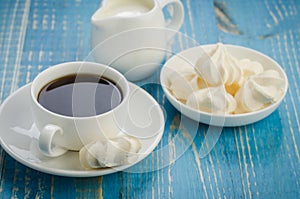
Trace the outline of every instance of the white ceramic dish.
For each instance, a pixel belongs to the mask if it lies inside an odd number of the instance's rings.
[[[38,142],[39,132],[35,126],[31,113],[30,102],[30,88],[31,84],[28,84],[18,90],[5,100],[0,109],[0,143],[4,150],[15,159],[21,163],[29,167],[46,173],[63,176],[74,177],[82,177],[99,176],[124,170],[137,163],[143,159],[153,151],[161,139],[164,129],[164,118],[163,113],[158,103],[145,91],[134,84],[130,83],[130,99],[128,112],[129,116],[124,130],[133,135],[139,136],[142,146],[139,157],[133,164],[111,168],[88,170],[81,167],[79,161],[78,152],[74,152],[70,151],[60,157],[54,158],[49,158],[42,155],[38,149]]]
[[[160,78],[161,84],[166,96],[172,105],[179,111],[186,116],[192,119],[209,125],[218,126],[238,126],[250,124],[258,121],[266,117],[272,113],[279,105],[283,99],[287,91],[288,87],[288,82],[287,77],[285,73],[278,63],[269,57],[255,50],[239,46],[231,45],[225,45],[228,50],[232,55],[238,59],[248,58],[248,59],[259,62],[263,65],[264,69],[273,69],[279,72],[284,80],[285,81],[283,94],[279,100],[275,103],[261,110],[253,112],[241,114],[223,115],[216,115],[194,109],[191,108],[177,100],[174,96],[172,96],[167,87],[170,74],[175,70],[177,66],[182,65],[189,67],[193,66],[196,62],[200,55],[214,48],[215,44],[205,45],[192,48],[183,51],[169,59],[165,64],[162,69]]]

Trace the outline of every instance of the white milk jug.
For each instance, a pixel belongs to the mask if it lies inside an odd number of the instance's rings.
[[[141,80],[151,75],[160,65],[164,58],[169,43],[171,39],[181,26],[183,22],[184,14],[183,4],[178,0],[166,0],[162,1],[150,0],[103,0],[101,7],[95,12],[91,18],[92,28],[91,37],[92,55],[96,62],[111,66],[123,73],[128,80],[133,81]],[[168,23],[165,19],[162,9],[168,4],[172,10],[172,16]]]

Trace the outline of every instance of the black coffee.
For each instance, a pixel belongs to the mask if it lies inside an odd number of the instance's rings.
[[[51,82],[42,88],[38,96],[38,101],[42,106],[51,111],[55,113],[67,116],[80,117],[85,117],[97,115],[104,113],[111,110],[121,103],[122,95],[116,84],[106,78],[100,77],[96,75],[84,74],[75,74],[62,77]]]

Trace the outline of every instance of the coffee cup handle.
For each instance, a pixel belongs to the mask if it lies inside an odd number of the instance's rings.
[[[184,8],[180,0],[159,0],[161,8],[162,9],[166,6],[170,4],[173,8],[174,9],[172,15],[173,15],[171,20],[168,24],[167,22],[166,28],[174,30],[170,36],[169,39],[170,39],[177,33],[174,31],[178,31],[183,23],[184,17]]]
[[[61,135],[63,134],[63,130],[58,126],[51,124],[47,124],[42,130],[39,137],[39,148],[42,153],[46,156],[51,157],[57,157],[67,152],[67,150],[59,146],[54,144],[53,141],[54,136],[58,133]]]

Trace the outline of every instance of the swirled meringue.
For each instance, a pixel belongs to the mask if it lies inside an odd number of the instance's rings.
[[[230,85],[226,85],[225,83],[225,87],[228,93],[230,93],[233,97],[236,93],[244,83],[244,81],[248,79],[250,76],[258,74],[264,71],[264,69],[262,65],[259,62],[253,61],[249,59],[243,59],[239,61],[238,64],[242,71],[242,76],[238,83],[236,82]]]
[[[231,113],[236,109],[237,105],[236,101],[231,95],[227,93],[223,85],[216,87],[210,87],[199,90],[190,95],[187,101],[186,105],[190,106],[192,108],[196,109],[210,113],[222,114],[226,113],[227,114]]]
[[[239,61],[239,65],[242,70],[243,74],[243,78],[245,79],[249,79],[247,78],[253,75],[256,75],[264,71],[264,69],[263,67],[259,62],[250,60],[248,59],[243,59]]]
[[[97,168],[101,168],[117,166],[129,164],[136,160],[138,156],[137,152],[141,149],[141,144],[139,140],[135,138],[127,136],[123,136],[115,138],[104,140],[97,140],[84,146],[79,153],[79,158],[80,162],[83,167],[88,169]]]
[[[205,52],[196,62],[195,68],[200,77],[206,81],[210,86],[218,86],[223,84],[228,85],[232,84],[237,83],[241,80],[242,76],[242,70],[240,69],[238,60],[229,53],[226,48],[222,43],[217,43],[216,48],[206,54]]]
[[[235,96],[238,106],[235,113],[243,113],[255,111],[259,110],[277,101],[282,95],[283,91],[284,79],[282,79],[280,75],[277,71],[273,70],[267,70],[263,72],[249,77],[238,91]]]
[[[173,96],[177,99],[182,101],[186,101],[189,95],[193,92],[202,88],[206,87],[206,85],[204,81],[198,76],[193,67],[186,67],[185,70],[179,71],[175,71],[170,75],[169,82],[169,89]]]

